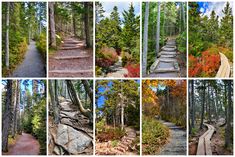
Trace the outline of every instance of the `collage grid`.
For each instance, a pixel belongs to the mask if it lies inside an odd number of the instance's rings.
[[[95,14],[95,1],[88,0],[85,2],[93,2],[93,59],[93,76],[91,77],[49,77],[49,68],[48,64],[49,60],[48,54],[46,59],[47,61],[47,77],[34,77],[36,78],[26,77],[15,78],[13,77],[5,77],[1,75],[1,81],[6,80],[32,79],[33,80],[46,80],[47,100],[46,98],[47,108],[47,156],[49,156],[48,153],[49,152],[48,147],[49,139],[48,141],[49,123],[49,104],[48,106],[49,100],[48,101],[49,95],[49,80],[67,80],[67,79],[76,81],[77,80],[93,80],[93,100],[97,100],[96,99],[95,87],[97,81],[104,80],[110,80],[108,81],[117,80],[139,80],[139,93],[140,99],[139,97],[140,103],[140,155],[130,155],[133,156],[142,156],[142,148],[143,150],[142,144],[142,86],[143,80],[186,80],[187,89],[186,116],[186,125],[187,123],[186,132],[187,132],[186,137],[186,142],[187,150],[186,148],[187,155],[181,155],[184,156],[189,156],[189,151],[188,147],[189,143],[188,140],[189,136],[188,132],[189,126],[188,127],[189,121],[189,92],[188,94],[189,86],[189,81],[192,80],[232,80],[234,83],[234,76],[231,78],[205,78],[197,77],[193,78],[188,76],[188,67],[186,65],[187,77],[175,77],[171,78],[167,77],[156,78],[152,77],[142,77],[142,48],[143,47],[142,40],[142,33],[140,33],[140,73],[140,77],[134,78],[110,78],[96,77],[95,70],[95,19],[96,15]],[[96,143],[95,141],[96,133],[96,108],[95,101],[93,103],[93,140],[94,140],[93,145],[93,152],[91,156],[99,156],[95,154]],[[142,9],[142,4],[147,1],[136,0],[132,1],[140,3],[140,17],[142,17],[143,10]],[[48,9],[48,3],[55,1],[47,0],[41,0],[39,1],[47,3],[47,7]],[[140,18],[140,32],[142,32],[143,28],[142,22],[142,18]],[[79,0],[70,0],[70,2],[83,2],[85,1]],[[2,120],[3,118],[3,106],[0,109]],[[49,49],[49,42],[47,37],[47,52]],[[47,23],[49,21],[48,17],[49,13],[47,8]],[[188,32],[187,34],[187,51],[188,49]],[[108,0],[98,1],[101,2],[111,2]],[[188,14],[187,17],[187,33],[188,31]],[[66,2],[63,0],[58,0],[55,2]],[[186,1],[187,7],[189,2],[196,2],[194,1]],[[49,30],[49,24],[47,24],[47,33]],[[1,92],[0,99],[3,100],[3,96]],[[3,60],[1,56],[0,59],[1,63],[3,64]],[[14,0],[10,1],[3,1],[4,2],[15,2]],[[171,1],[172,2],[186,2],[184,1],[175,1]],[[26,1],[19,0],[17,2],[24,2]],[[120,2],[127,2],[124,0],[120,0]],[[157,1],[151,0],[148,2],[155,2]],[[186,58],[186,62],[188,66],[188,59]],[[3,15],[1,13],[0,18],[1,20]],[[3,43],[1,41],[0,46],[1,48]],[[161,0],[159,2],[165,2],[167,1]],[[3,123],[1,123],[1,131],[2,129]],[[32,0],[29,2],[37,2]],[[1,9],[2,9],[2,0],[1,2]],[[233,9],[235,4],[233,1]],[[2,19],[0,24],[2,27]],[[1,35],[0,40],[3,40]],[[2,143],[2,138],[0,139],[1,143]],[[233,25],[233,31],[234,29],[234,23]],[[2,34],[2,28],[0,33]],[[186,55],[188,56],[188,50]],[[234,119],[234,113],[233,115],[233,121]],[[161,156],[160,154],[155,156]],[[187,14],[188,12],[188,7],[187,8]],[[2,65],[1,70],[2,72]],[[233,101],[234,103],[234,96]],[[234,10],[233,13],[234,16]],[[234,31],[233,34],[234,37]],[[234,40],[233,43],[234,46]],[[233,67],[234,70],[234,64]],[[234,94],[234,88],[233,91]],[[1,133],[2,136],[2,130]],[[233,148],[234,151],[234,145]],[[233,58],[234,60],[234,55]],[[1,147],[2,149],[2,144]]]

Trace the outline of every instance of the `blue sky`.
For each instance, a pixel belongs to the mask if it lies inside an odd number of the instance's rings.
[[[216,15],[220,16],[219,17],[220,20],[223,16],[224,16],[222,12],[222,11],[226,5],[227,2],[198,2],[199,6],[199,10],[203,13],[203,16],[208,16],[209,18],[212,11],[213,10],[215,11]],[[232,2],[228,2],[230,3],[230,8],[231,6],[233,10],[233,6]]]
[[[123,20],[123,16],[122,13],[124,10],[128,10],[131,2],[101,2],[103,7],[105,11],[104,15],[105,17],[109,17],[112,11],[114,6],[117,6],[118,8],[119,15],[122,21]],[[135,14],[138,15],[140,15],[140,3],[138,2],[132,2],[134,6],[135,10]]]
[[[105,101],[105,97],[104,96],[100,96],[97,100],[97,103],[98,107],[102,107],[104,105]],[[98,87],[98,92],[101,93],[105,91],[105,88],[101,87],[99,89]],[[111,80],[108,84],[108,86],[112,86],[112,82]],[[138,85],[140,85],[140,80],[137,80]]]

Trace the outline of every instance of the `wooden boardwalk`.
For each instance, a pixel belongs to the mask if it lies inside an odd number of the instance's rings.
[[[211,138],[215,131],[215,128],[211,125],[204,123],[205,127],[206,125],[208,129],[199,139],[197,150],[197,154],[195,155],[212,155],[211,144],[210,146],[211,142]]]
[[[154,63],[152,64],[150,68],[150,72],[149,76],[154,77],[180,77],[180,70],[179,65],[176,58],[177,56],[176,47],[176,43],[175,39],[171,39],[167,41],[166,45],[162,47],[161,51],[158,55],[158,57]]]
[[[220,67],[216,75],[217,78],[228,78],[230,75],[230,65],[228,60],[226,56],[222,53],[220,53],[221,63]]]

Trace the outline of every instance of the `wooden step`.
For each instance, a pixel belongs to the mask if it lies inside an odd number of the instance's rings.
[[[60,56],[54,57],[55,59],[60,60],[64,60],[77,59],[89,58],[91,56],[87,55],[83,55],[85,56]]]
[[[94,71],[92,69],[88,69],[86,70],[50,70],[49,73],[64,74],[71,74],[86,73],[91,73]]]

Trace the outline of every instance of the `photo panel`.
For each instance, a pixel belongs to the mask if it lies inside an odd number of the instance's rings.
[[[49,97],[48,102],[49,108],[48,112],[49,116],[49,120],[48,145],[48,155],[93,155],[93,92],[93,80],[54,80],[49,80]]]
[[[186,60],[187,52],[187,2],[143,2],[142,5],[142,76],[145,77],[158,78],[162,77],[166,78],[187,77],[187,58]]]
[[[2,2],[2,65],[2,77],[13,77],[30,78],[34,77],[41,78],[45,78],[47,71],[47,48],[46,44],[47,40],[47,2]]]
[[[49,77],[86,77],[93,78],[93,2],[63,2],[48,2],[49,20],[49,37],[48,41],[49,51]]]
[[[187,155],[187,92],[187,80],[156,80],[152,79],[150,80],[142,80],[142,155]]]
[[[188,102],[188,112],[189,132],[188,143],[189,155],[233,155],[233,108],[234,104],[233,87],[233,80],[223,80],[219,79],[213,80],[201,80],[198,79],[194,80],[189,80],[188,85],[189,83],[188,93],[189,97]]]
[[[233,77],[233,1],[225,2],[188,2],[188,23],[189,25],[188,30],[189,34],[188,47],[188,71],[189,77],[220,78],[228,78]]]
[[[96,8],[96,18],[95,47],[96,48],[95,53],[96,54],[95,63],[96,77],[122,78],[128,77],[131,78],[140,78],[140,3],[136,1],[130,2],[132,1],[127,2],[121,1],[123,2],[95,2]]]
[[[1,81],[2,103],[2,155],[46,155],[47,153],[47,107],[46,103],[47,101],[47,97],[46,80],[31,80],[25,79],[11,80],[7,79]]]
[[[140,80],[96,80],[96,117],[95,138],[96,144],[95,155],[140,155]]]

